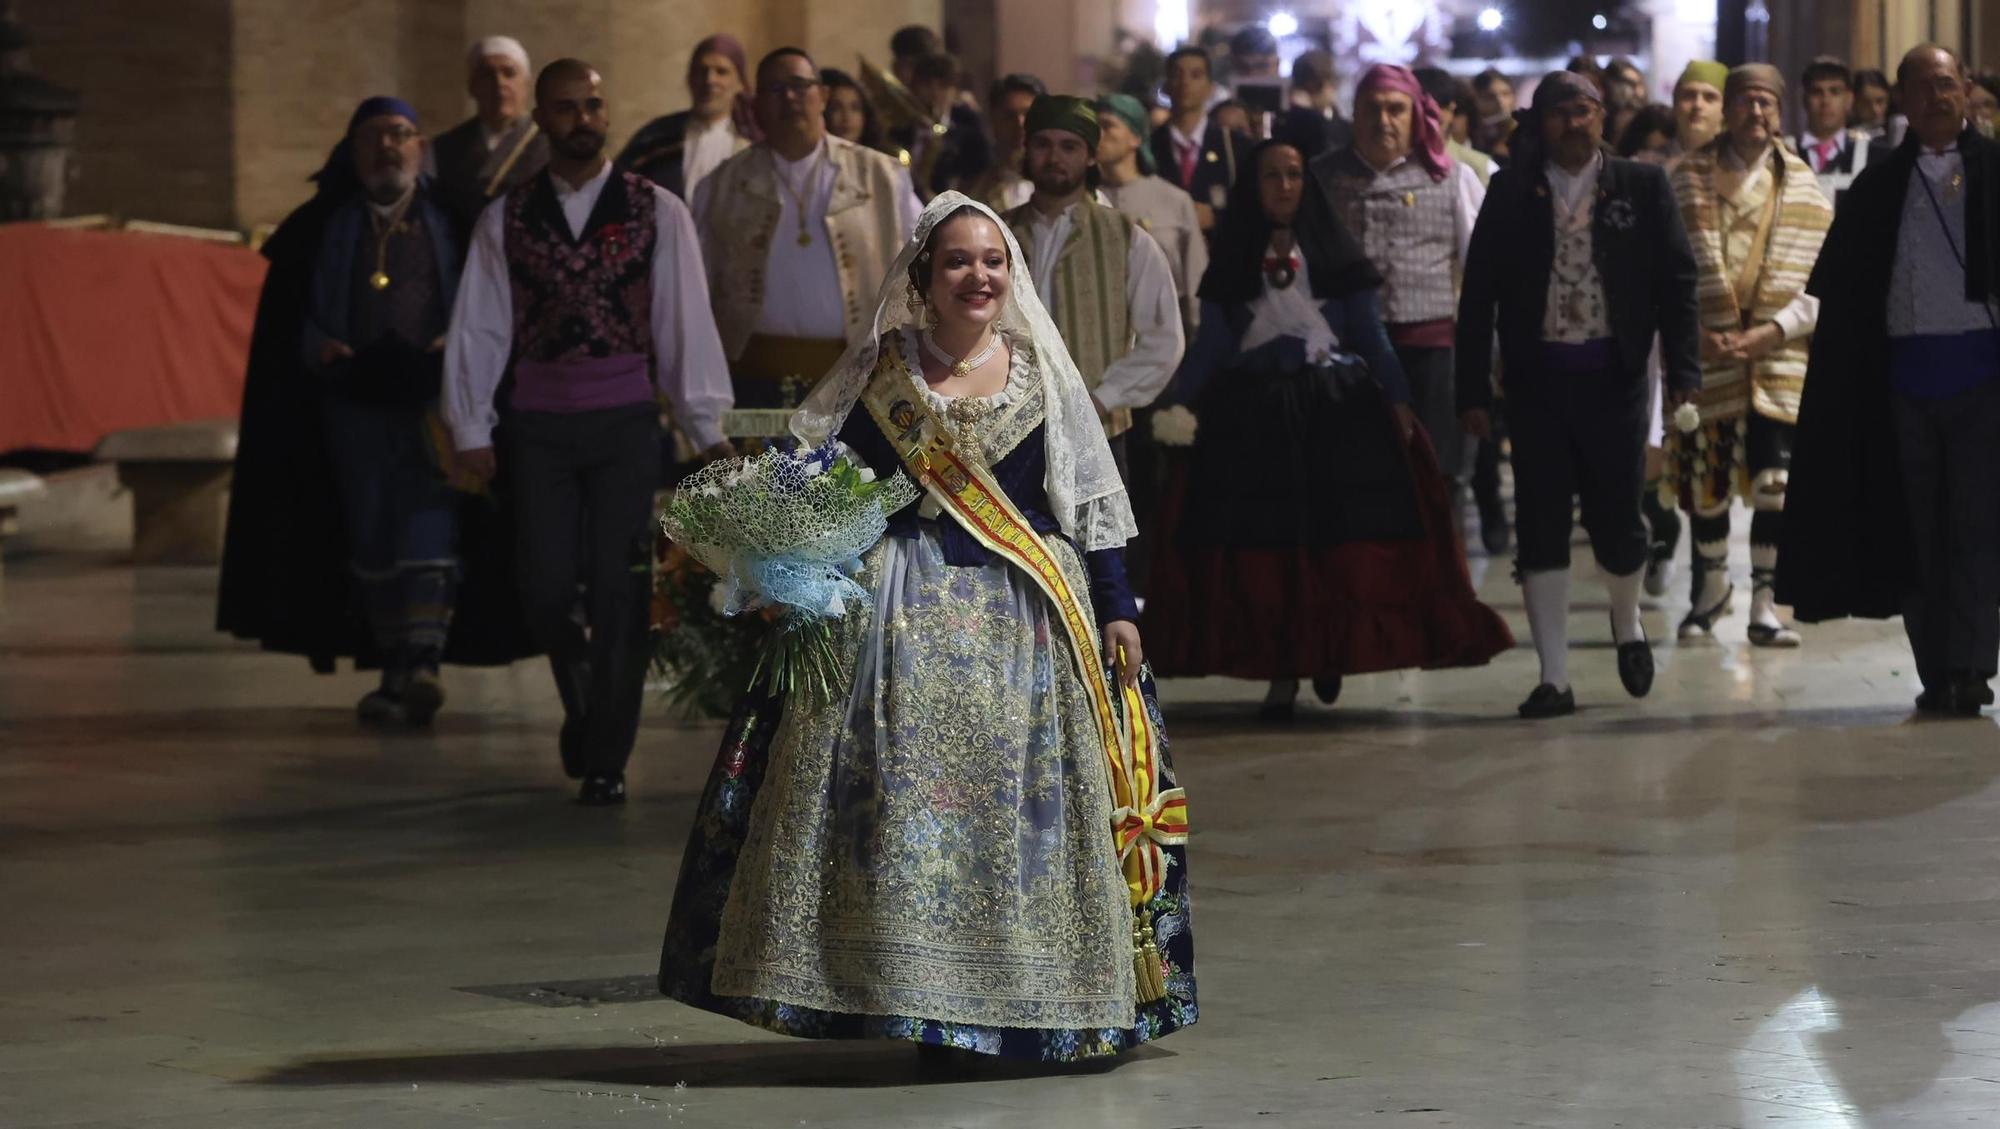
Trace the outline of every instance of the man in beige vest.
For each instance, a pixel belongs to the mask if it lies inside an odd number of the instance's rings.
[[[1690,517],[1694,546],[1692,607],[1679,629],[1682,640],[1706,637],[1732,604],[1726,559],[1732,497],[1741,496],[1754,512],[1750,531],[1753,591],[1748,640],[1761,647],[1797,647],[1801,638],[1776,613],[1774,586],[1792,444],[1805,377],[1809,338],[1817,323],[1819,301],[1805,290],[1833,215],[1811,168],[1783,145],[1779,124],[1785,84],[1776,68],[1754,63],[1730,71],[1724,90],[1725,133],[1687,156],[1674,173],[1674,189],[1699,267],[1702,385],[1690,417],[1667,429],[1667,473]]]
[[[1171,265],[1155,239],[1128,216],[1091,198],[1097,174],[1095,152],[1101,131],[1095,106],[1082,98],[1039,97],[1028,112],[1026,169],[1035,191],[1029,203],[1005,215],[1028,259],[1026,266],[1092,396],[1123,472],[1125,468],[1124,433],[1130,429],[1133,410],[1149,405],[1170,380],[1183,352],[1184,338]]]
[[[824,122],[826,91],[815,63],[803,50],[787,47],[768,53],[756,70],[755,113],[765,139],[729,159],[700,184],[693,201],[715,318],[730,365],[737,408],[792,408],[839,357],[849,340],[869,332],[877,290],[914,227],[920,208],[907,172],[893,157],[828,135]]]

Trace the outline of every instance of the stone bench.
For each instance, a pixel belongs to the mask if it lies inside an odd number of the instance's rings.
[[[27,471],[10,468],[0,468],[0,598],[4,598],[4,541],[18,530],[18,512],[23,505],[40,499],[46,495],[46,486],[41,478]]]
[[[115,432],[101,441],[93,454],[98,461],[116,464],[119,481],[133,497],[133,561],[141,565],[173,564],[180,565],[217,564],[221,558],[230,483],[238,440],[238,425],[234,419],[189,422]]]

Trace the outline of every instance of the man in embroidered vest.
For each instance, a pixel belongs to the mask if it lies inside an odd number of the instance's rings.
[[[1128,216],[1090,199],[1096,178],[1095,152],[1100,133],[1096,108],[1087,100],[1063,95],[1037,98],[1027,117],[1027,172],[1036,189],[1029,203],[1005,216],[1028,260],[1026,266],[1091,394],[1122,472],[1126,470],[1125,441],[1135,410],[1150,405],[1171,378],[1185,345],[1170,263],[1154,238]]]
[[[1355,95],[1355,144],[1314,158],[1310,170],[1383,279],[1383,318],[1410,386],[1413,410],[1432,439],[1455,507],[1461,505],[1467,475],[1466,442],[1457,423],[1453,357],[1455,286],[1486,190],[1471,167],[1447,155],[1439,108],[1407,67],[1379,63],[1365,72]],[[1496,491],[1493,512],[1482,511],[1482,526],[1494,553],[1506,550],[1506,519]]]
[[[550,653],[565,714],[560,747],[565,770],[583,782],[579,800],[596,806],[624,801],[624,768],[635,740],[648,660],[648,611],[654,494],[661,481],[659,393],[669,401],[679,426],[710,458],[731,453],[720,426],[730,399],[721,347],[706,303],[698,242],[685,204],[640,176],[615,171],[602,151],[610,119],[599,77],[586,63],[564,58],[544,68],[536,83],[536,120],[552,144],[550,168],[486,209],[476,228],[447,348],[446,418],[463,462],[489,480],[503,461],[495,455],[496,393],[511,363],[511,392],[502,437],[520,534],[519,578],[530,627]],[[579,584],[586,589],[583,623],[575,617]]]
[[[1693,546],[1691,608],[1678,630],[1682,640],[1710,637],[1716,620],[1729,612],[1733,593],[1726,564],[1732,498],[1741,495],[1751,508],[1752,601],[1748,637],[1756,647],[1797,647],[1801,638],[1776,613],[1774,585],[1793,434],[1819,302],[1804,290],[1833,213],[1809,167],[1781,144],[1782,78],[1773,66],[1750,64],[1734,68],[1726,82],[1724,134],[1683,161],[1673,176],[1674,191],[1698,261],[1704,384],[1694,403],[1700,422],[1676,421],[1666,437],[1667,480],[1690,517]]]
[[[1838,59],[1823,56],[1813,60],[1803,71],[1801,82],[1806,127],[1797,139],[1797,151],[1810,167],[1829,201],[1837,204],[1840,196],[1867,165],[1872,138],[1866,131],[1848,127],[1855,100],[1850,69]]]
[[[1966,125],[1967,81],[1959,60],[1946,48],[1926,44],[1907,54],[1897,72],[1908,133],[1894,152],[1870,162],[1842,199],[1807,289],[1823,301],[1800,412],[1777,592],[1806,623],[1848,616],[1903,616],[1923,689],[1916,706],[1924,714],[1975,717],[1994,700],[1989,684],[2000,661],[2000,349],[2000,145]]]
[[[1655,668],[1638,609],[1648,536],[1640,505],[1648,406],[1647,359],[1656,334],[1661,338],[1669,399],[1680,402],[1700,387],[1695,264],[1665,173],[1657,166],[1612,158],[1601,147],[1603,99],[1589,79],[1562,70],[1544,77],[1513,141],[1514,163],[1494,177],[1469,249],[1457,324],[1456,357],[1461,424],[1474,436],[1490,435],[1492,338],[1498,328],[1516,489],[1517,561],[1542,681],[1519,709],[1524,718],[1547,718],[1575,712],[1566,666],[1571,522],[1577,501],[1608,591],[1619,676],[1630,694],[1649,693]]]
[[[694,207],[715,318],[727,356],[738,408],[783,409],[795,406],[857,336],[868,334],[877,290],[921,211],[907,173],[893,157],[828,135],[824,120],[826,91],[813,60],[804,51],[786,46],[767,54],[756,69],[755,113],[765,139],[725,162],[696,192]]]
[[[520,43],[511,37],[499,36],[478,40],[468,51],[468,91],[478,107],[476,116],[437,136],[430,149],[439,195],[468,228],[488,202],[535,176],[548,162],[548,145],[529,115],[529,57]]]

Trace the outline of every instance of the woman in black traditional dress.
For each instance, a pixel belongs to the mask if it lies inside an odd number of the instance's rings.
[[[1291,717],[1301,678],[1310,678],[1322,702],[1335,701],[1345,674],[1482,664],[1513,645],[1503,620],[1474,596],[1431,445],[1408,408],[1408,389],[1378,312],[1380,277],[1307,177],[1300,147],[1281,139],[1262,143],[1243,167],[1201,288],[1201,328],[1163,402],[1187,406],[1198,420],[1194,445],[1166,497],[1144,627],[1152,667],[1162,676],[1221,675],[1270,681],[1263,716],[1274,721]]]

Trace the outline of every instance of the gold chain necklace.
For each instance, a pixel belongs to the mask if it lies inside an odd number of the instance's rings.
[[[383,291],[390,285],[391,279],[386,272],[386,251],[389,237],[404,229],[403,220],[415,197],[415,191],[413,187],[398,203],[386,219],[381,216],[371,208],[369,214],[375,226],[376,242],[376,254],[375,269],[367,281],[375,291]]]
[[[768,151],[774,177],[795,207],[798,215],[798,233],[796,239],[797,244],[802,247],[811,246],[813,239],[808,227],[808,193],[815,195],[814,187],[821,164],[825,159],[825,142],[815,152],[806,174],[802,179],[803,189],[793,186],[779,165],[775,150]]]

